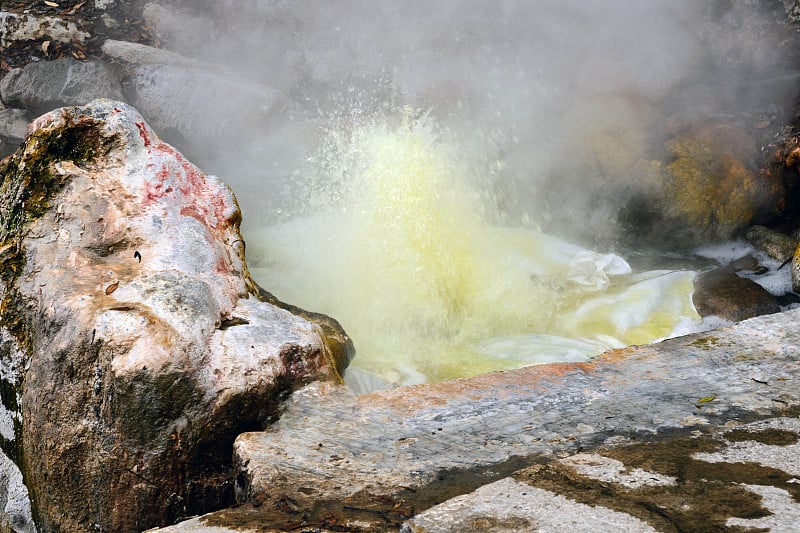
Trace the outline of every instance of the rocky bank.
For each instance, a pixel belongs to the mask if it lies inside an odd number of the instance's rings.
[[[9,0],[0,7],[0,151],[0,245],[3,299],[0,314],[0,486],[0,525],[8,531],[139,531],[235,504],[235,508],[171,527],[167,531],[389,530],[424,531],[498,531],[564,527],[564,515],[584,517],[568,527],[602,523],[607,530],[687,530],[698,524],[784,528],[797,514],[796,468],[770,460],[795,451],[797,355],[792,313],[753,319],[726,331],[682,339],[654,347],[612,352],[587,365],[555,365],[359,397],[335,385],[354,350],[336,321],[283,303],[255,284],[246,270],[239,204],[226,184],[196,167],[259,174],[276,187],[270,199],[241,178],[235,188],[254,224],[270,217],[304,153],[297,149],[333,120],[322,111],[330,101],[353,103],[364,113],[399,94],[415,105],[445,114],[477,99],[477,88],[456,87],[423,61],[417,83],[389,89],[380,83],[405,51],[383,47],[378,63],[330,21],[327,7],[278,2],[97,0],[35,3]],[[705,64],[724,64],[722,78],[735,78],[760,63],[747,79],[785,87],[786,99],[763,101],[753,89],[746,108],[726,108],[727,85],[701,87],[704,97],[684,102],[685,84],[672,87],[653,102],[661,113],[640,115],[649,151],[631,150],[627,142],[635,132],[601,128],[563,142],[575,164],[548,177],[549,202],[586,213],[576,221],[572,209],[554,210],[545,224],[568,229],[581,239],[636,248],[656,241],[682,252],[708,240],[745,237],[763,253],[782,263],[796,250],[800,159],[797,110],[798,3],[711,1],[699,26],[710,38]],[[731,264],[704,263],[694,304],[705,314],[738,320],[787,308],[793,302],[763,290],[749,278],[768,268],[749,256]],[[526,191],[515,189],[529,141],[523,134],[498,157],[511,214]],[[469,51],[434,32],[411,42],[416,52],[442,49],[471,70]],[[689,490],[695,502],[718,489],[733,497],[733,509],[687,508],[674,494]],[[725,467],[719,480],[697,465],[717,452],[731,465],[740,451],[754,467]],[[574,177],[588,174],[622,177],[578,198]],[[682,478],[670,465],[641,459],[653,451],[696,469]],[[479,36],[486,6],[472,5],[472,32]],[[631,92],[614,112],[636,112],[640,96]],[[800,256],[795,252],[791,267],[795,290],[800,290]],[[738,442],[768,442],[767,458]],[[241,32],[239,41],[210,39]],[[586,199],[615,209],[596,211]]]
[[[35,120],[21,148],[3,163],[0,210],[0,238],[3,261],[0,319],[3,406],[0,417],[3,450],[21,470],[32,502],[32,516],[41,531],[137,531],[234,502],[234,481],[229,459],[232,441],[242,431],[262,428],[278,414],[279,404],[292,390],[314,380],[337,380],[352,354],[352,345],[335,321],[282,305],[255,284],[247,271],[240,228],[241,214],[231,190],[215,176],[206,175],[160,138],[136,111],[121,102],[100,99],[82,107],[61,108]]]

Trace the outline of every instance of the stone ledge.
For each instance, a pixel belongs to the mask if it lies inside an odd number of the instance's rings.
[[[316,383],[294,394],[279,421],[266,432],[242,434],[234,444],[242,482],[241,507],[209,515],[168,531],[283,531],[294,527],[327,528],[349,527],[353,531],[397,530],[404,522],[407,528],[430,507],[487,485],[482,494],[492,491],[490,484],[534,466],[577,454],[651,442],[676,443],[753,421],[800,413],[800,335],[795,326],[800,310],[751,319],[725,329],[688,336],[653,345],[610,351],[587,363],[544,365],[443,383],[402,388],[360,396],[338,387]],[[451,521],[436,531],[461,530]]]

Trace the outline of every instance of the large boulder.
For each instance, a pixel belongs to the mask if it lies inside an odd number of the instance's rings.
[[[287,124],[299,109],[298,104],[281,91],[270,86],[252,82],[230,72],[221,73],[219,67],[184,57],[178,54],[138,44],[109,40],[102,45],[103,52],[117,60],[129,101],[144,115],[155,128],[176,141],[186,145],[193,144],[198,153],[223,153],[232,146],[249,141],[251,136],[275,131]]]
[[[61,108],[35,120],[22,147],[0,166],[0,238],[2,297],[0,304],[0,445],[21,469],[33,503],[33,515],[41,531],[138,531],[233,502],[233,480],[230,467],[233,440],[242,431],[264,428],[277,414],[279,400],[295,388],[314,380],[336,379],[352,354],[352,343],[334,320],[283,304],[252,282],[245,262],[240,210],[230,189],[217,177],[206,175],[155,134],[135,109],[118,102],[97,100],[84,107]]]

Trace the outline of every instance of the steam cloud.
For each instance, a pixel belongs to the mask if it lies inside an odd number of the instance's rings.
[[[663,199],[661,162],[668,158],[664,142],[697,125],[713,121],[784,122],[797,85],[790,59],[779,54],[795,36],[792,28],[774,23],[787,17],[782,3],[769,1],[623,0],[454,1],[206,1],[207,17],[196,17],[198,31],[186,33],[186,16],[165,39],[182,54],[217,63],[234,77],[280,89],[290,103],[268,117],[253,116],[213,150],[197,145],[189,156],[230,183],[243,206],[249,262],[260,279],[281,298],[337,317],[354,338],[364,366],[398,383],[452,377],[472,365],[471,372],[486,371],[501,358],[510,366],[534,362],[536,355],[578,351],[582,357],[620,342],[650,342],[699,319],[690,302],[692,273],[650,274],[623,282],[597,301],[561,281],[542,264],[563,245],[527,228],[536,228],[602,251],[612,250],[634,211],[646,212]],[[575,329],[583,317],[594,326],[604,321],[630,323],[628,328]],[[645,322],[649,312],[672,317],[664,332]],[[231,103],[220,94],[220,108]]]
[[[405,105],[414,106],[448,129],[474,170],[472,178],[491,200],[497,217],[519,222],[532,221],[556,232],[570,231],[585,241],[606,241],[616,230],[617,216],[631,198],[647,198],[656,186],[642,168],[642,161],[659,158],[669,128],[687,121],[733,113],[767,114],[779,119],[794,95],[796,83],[781,81],[790,67],[778,51],[787,36],[775,33],[769,21],[786,16],[781,3],[677,0],[587,2],[574,0],[436,1],[375,2],[363,0],[340,2],[225,1],[205,3],[216,25],[209,41],[207,24],[196,31],[164,36],[183,53],[214,61],[241,76],[279,88],[298,103],[286,128],[268,136],[264,124],[242,125],[242,139],[209,159],[202,164],[226,178],[240,194],[247,222],[257,225],[269,222],[270,214],[293,209],[292,175],[309,174],[308,157],[318,148],[319,132],[358,120],[390,115]]]

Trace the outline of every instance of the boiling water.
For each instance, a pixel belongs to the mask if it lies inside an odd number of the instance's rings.
[[[303,208],[249,240],[254,276],[282,300],[336,317],[353,339],[358,353],[352,365],[399,384],[443,380],[544,362],[584,360],[611,347],[651,342],[692,329],[700,320],[691,302],[693,272],[659,271],[633,273],[622,257],[589,251],[527,227],[503,226],[489,195],[479,186],[483,178],[445,131],[438,131],[427,119],[412,120],[408,113],[399,121],[354,125],[328,132],[323,148],[311,160],[311,168],[295,185],[294,198]]]

